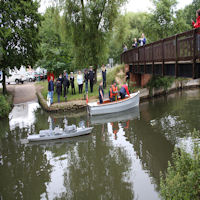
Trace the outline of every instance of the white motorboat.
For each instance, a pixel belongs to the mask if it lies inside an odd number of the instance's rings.
[[[50,123],[50,128],[46,130],[42,130],[37,134],[29,135],[27,139],[28,139],[29,142],[39,141],[50,140],[60,139],[69,138],[85,135],[90,134],[93,128],[94,127],[77,127],[74,125],[68,126],[67,124],[67,120],[64,120],[65,125],[63,130],[63,128],[55,127],[53,130],[51,125]]]
[[[140,93],[139,91],[131,94],[130,93],[130,97],[125,97],[125,99],[120,99],[116,101],[112,102],[111,102],[108,100],[104,101],[103,104],[101,104],[98,102],[96,102],[88,103],[88,108],[90,115],[101,115],[106,114],[119,112],[123,111],[128,110],[135,107],[139,105]]]

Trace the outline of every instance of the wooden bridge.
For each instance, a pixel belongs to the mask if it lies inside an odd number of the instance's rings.
[[[196,78],[200,78],[200,27],[199,29],[195,29],[167,38],[154,42],[138,48],[131,49],[121,54],[121,62],[129,65],[129,70],[134,74],[148,74],[164,76],[185,77]]]

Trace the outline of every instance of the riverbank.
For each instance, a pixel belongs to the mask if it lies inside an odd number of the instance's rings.
[[[199,87],[200,87],[200,79],[187,79],[181,80],[177,79],[172,83],[171,87],[170,87],[166,90],[162,88],[158,89],[153,88],[152,90],[151,90],[147,88],[143,88],[139,89],[140,91],[140,100],[143,101],[147,100],[154,97],[162,95],[166,95],[173,92],[176,92],[177,90],[188,89]],[[36,88],[38,100],[43,109],[49,112],[68,111],[77,110],[82,109],[87,107],[86,99],[85,101],[84,98],[83,98],[79,100],[72,100],[67,102],[55,103],[49,107],[47,105],[46,100],[42,94],[41,91],[41,85],[36,84]],[[90,97],[92,98],[89,97],[89,101],[96,101],[99,99],[95,96]]]
[[[0,119],[8,116],[13,106],[13,96],[11,92],[10,94],[9,90],[6,95],[3,95],[2,90],[1,88],[0,90]]]

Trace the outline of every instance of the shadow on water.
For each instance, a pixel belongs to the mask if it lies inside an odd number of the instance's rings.
[[[181,92],[158,98],[142,103],[139,108],[120,113],[103,116],[99,116],[89,117],[85,111],[72,114],[68,112],[56,114],[51,114],[43,111],[37,102],[30,102],[26,104],[16,105],[10,114],[8,119],[0,120],[0,199],[139,199],[143,200],[150,199],[160,199],[159,194],[159,175],[160,171],[164,172],[167,167],[167,163],[171,158],[174,146],[178,144],[181,138],[187,137],[187,134],[195,128],[200,130],[200,125],[198,120],[200,116],[200,106],[199,102],[200,96],[200,90],[190,90]],[[35,134],[44,129],[49,129],[48,119],[51,118],[53,122],[53,126],[58,126],[63,127],[63,120],[66,116],[69,124],[92,126],[94,127],[92,134],[87,136],[49,142],[21,144],[20,140],[26,138],[28,134]]]

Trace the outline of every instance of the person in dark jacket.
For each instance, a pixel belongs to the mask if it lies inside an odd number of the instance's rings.
[[[70,83],[72,92],[72,96],[74,94],[76,94],[75,91],[74,78],[73,72],[71,72],[70,75]]]
[[[56,89],[58,100],[59,103],[60,101],[60,96],[62,92],[62,76],[60,73],[59,77],[56,82]]]
[[[88,69],[85,69],[84,74],[85,90],[85,92],[88,93],[88,79],[89,81]]]
[[[200,9],[196,11],[196,15],[197,19],[196,20],[196,24],[193,20],[192,23],[193,27],[195,28],[199,28],[200,26]]]
[[[53,100],[54,86],[54,82],[53,81],[54,77],[52,76],[51,75],[50,80],[48,83],[48,90],[51,101],[50,100],[51,104],[53,104]]]
[[[99,101],[101,105],[103,102],[104,96],[103,83],[101,80],[99,87]]]
[[[132,48],[137,48],[138,46],[137,38],[134,38],[133,45],[132,43]]]
[[[66,94],[68,94],[68,91],[70,83],[68,79],[67,73],[65,71],[64,74],[63,81],[64,93],[64,97],[66,102],[67,98]]]
[[[88,74],[89,79],[90,83],[90,90],[92,94],[93,92],[93,86],[94,82],[95,74],[93,70],[93,67],[91,66],[89,71]]]
[[[102,73],[103,85],[104,90],[106,87],[106,68],[103,64],[101,70],[102,68]]]

